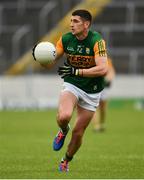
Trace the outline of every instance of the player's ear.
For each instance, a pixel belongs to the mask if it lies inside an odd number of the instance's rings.
[[[89,21],[85,21],[85,23],[84,23],[86,28],[89,28],[90,24],[90,22]]]

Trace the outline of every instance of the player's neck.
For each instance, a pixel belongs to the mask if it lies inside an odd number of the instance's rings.
[[[86,30],[88,31],[84,31],[82,34],[76,35],[76,38],[79,40],[83,40],[88,36],[88,32],[90,31]]]

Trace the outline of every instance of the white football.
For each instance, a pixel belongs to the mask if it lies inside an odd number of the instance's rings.
[[[33,53],[35,60],[39,62],[40,63],[46,64],[51,63],[55,60],[56,54],[56,49],[54,45],[55,44],[53,44],[50,42],[41,42],[39,43],[35,46],[35,47],[33,51]]]

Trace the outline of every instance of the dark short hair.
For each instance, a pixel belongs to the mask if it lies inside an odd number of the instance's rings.
[[[84,9],[78,9],[80,10],[76,10],[72,12],[72,16],[76,16],[76,15],[81,17],[82,18],[87,21],[90,21],[91,24],[92,20],[92,16],[90,12]]]

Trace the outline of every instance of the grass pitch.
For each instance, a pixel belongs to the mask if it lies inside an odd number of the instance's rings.
[[[144,178],[144,110],[139,111],[134,108],[134,101],[111,101],[108,108],[107,125],[107,130],[103,133],[95,133],[92,129],[92,123],[87,129],[83,140],[83,144],[73,160],[70,164],[70,171],[67,173],[62,173],[58,171],[58,165],[66,150],[66,146],[68,143],[71,135],[71,131],[68,135],[64,146],[61,151],[55,153],[52,149],[52,143],[58,129],[55,118],[56,114],[56,110],[40,111],[1,111],[0,114],[0,178],[23,179],[21,178],[30,179],[48,179],[52,178],[59,179],[79,178],[83,179],[104,178],[113,178],[122,179],[127,178],[131,179],[136,178]],[[71,123],[73,127],[74,118]]]

